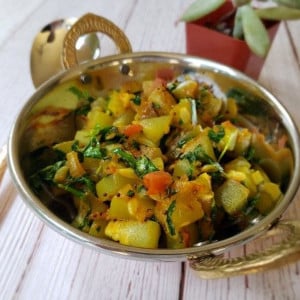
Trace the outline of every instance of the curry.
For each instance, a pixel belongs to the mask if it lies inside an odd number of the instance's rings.
[[[109,239],[125,245],[146,248],[181,248],[190,247],[200,242],[218,240],[231,236],[250,226],[252,221],[269,213],[281,199],[293,167],[292,153],[288,147],[286,134],[279,132],[275,140],[265,135],[264,131],[251,123],[251,118],[265,112],[260,99],[239,88],[232,88],[223,95],[216,91],[216,87],[192,74],[185,74],[172,78],[160,74],[154,79],[141,82],[129,81],[103,95],[98,95],[87,87],[72,85],[63,93],[77,99],[76,109],[46,108],[33,119],[30,131],[40,131],[38,136],[46,136],[53,132],[59,132],[63,123],[69,134],[57,143],[50,138],[45,145],[35,145],[32,150],[30,183],[36,194],[58,214],[63,217],[75,227],[93,236]],[[54,123],[48,119],[42,124],[46,115],[60,119]],[[75,122],[75,129],[71,130],[70,122]],[[73,212],[64,214],[64,210]]]

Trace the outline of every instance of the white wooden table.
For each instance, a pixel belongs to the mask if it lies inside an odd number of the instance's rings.
[[[47,299],[51,300],[84,299],[222,299],[300,299],[300,263],[293,264],[260,274],[208,281],[199,279],[189,268],[186,263],[174,262],[152,262],[128,260],[93,251],[66,239],[43,224],[29,209],[17,194],[7,171],[0,186],[0,299]],[[29,57],[32,41],[37,31],[52,20],[70,16],[79,17],[88,12],[102,15],[110,19],[125,31],[135,51],[151,50],[160,51],[185,52],[184,24],[174,25],[175,21],[183,10],[193,0],[129,0],[125,1],[115,0],[26,0],[0,0],[0,138],[0,146],[6,143],[9,130],[18,112],[24,103],[34,91],[30,76]],[[298,125],[300,125],[300,34],[300,22],[296,21],[282,24],[259,79],[262,84],[280,98],[291,113]],[[300,200],[298,195],[283,217],[288,218],[300,218]],[[242,249],[233,250],[230,255],[242,253],[259,246],[255,243]],[[111,51],[109,45],[107,51]]]

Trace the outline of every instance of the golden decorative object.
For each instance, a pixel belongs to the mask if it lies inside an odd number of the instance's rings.
[[[76,42],[80,36],[88,33],[99,32],[103,33],[107,35],[115,42],[119,49],[120,53],[124,53],[133,52],[129,41],[123,31],[113,23],[109,20],[103,17],[88,13],[78,20],[71,28],[67,33],[64,39],[64,45],[62,55],[63,63],[65,68],[68,69],[78,64],[76,54],[76,47],[75,49]]]
[[[77,20],[76,18],[68,18],[66,19],[57,20],[48,24],[41,29],[33,40],[30,56],[30,63],[31,75],[33,83],[36,88],[53,76],[65,69],[62,63],[63,40],[66,34]],[[84,34],[78,39],[78,43],[75,43],[74,50],[78,58],[78,62],[84,62],[99,57],[100,51],[100,47],[98,38],[96,34]]]
[[[300,221],[284,220],[286,221],[280,221],[277,226],[267,232],[267,235],[276,234],[284,234],[288,235],[279,244],[274,244],[269,248],[264,251],[250,254],[243,257],[231,258],[226,259],[218,256],[207,255],[206,257],[192,256],[188,258],[190,266],[201,278],[208,279],[214,279],[242,275],[264,271],[279,267],[296,261],[300,259]]]

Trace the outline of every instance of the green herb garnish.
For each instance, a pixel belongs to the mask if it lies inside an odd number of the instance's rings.
[[[138,93],[133,96],[135,97],[130,100],[136,105],[139,106],[141,103],[141,98],[140,93]]]
[[[136,158],[130,153],[120,148],[113,149],[113,153],[117,154],[124,162],[128,164],[128,166],[132,168],[139,177],[142,177],[147,174],[151,172],[158,171],[158,169],[148,157],[144,156],[137,158]]]
[[[239,108],[239,112],[242,113],[257,116],[268,116],[268,108],[264,100],[252,94],[241,89],[235,88],[233,88],[228,91],[227,96],[229,98],[233,98],[237,103]]]
[[[176,201],[174,199],[168,208],[166,215],[166,221],[168,228],[169,231],[172,236],[174,236],[176,233],[174,225],[172,219],[172,215],[175,209],[176,205]]]
[[[218,142],[225,136],[225,132],[224,127],[219,125],[218,127],[217,125],[217,131],[215,131],[212,129],[211,128],[208,132],[208,136],[210,139],[211,140],[216,143],[220,143]]]

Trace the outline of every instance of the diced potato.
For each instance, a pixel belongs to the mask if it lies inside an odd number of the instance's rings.
[[[173,173],[173,177],[175,178],[179,178],[183,176],[187,176],[188,178],[193,175],[193,169],[190,163],[187,159],[183,159],[181,160],[177,160],[174,165]]]
[[[85,146],[89,144],[91,137],[91,131],[86,129],[81,129],[83,130],[78,130],[75,135],[74,140],[79,142],[79,146]]]
[[[131,123],[134,119],[135,114],[134,111],[130,110],[126,110],[124,113],[119,116],[114,120],[113,125],[117,127],[123,127]]]
[[[239,131],[240,130],[229,121],[226,121],[221,124],[223,127],[225,131],[225,136],[221,139],[217,145],[219,149],[221,152],[219,159],[220,160],[224,155],[227,151],[233,151],[235,148],[238,135]]]
[[[256,170],[252,172],[251,175],[252,179],[256,185],[258,185],[264,182],[265,179],[261,172],[258,170]]]
[[[94,220],[90,228],[88,233],[93,236],[100,238],[104,238],[106,237],[105,233],[105,229],[107,225],[108,222],[105,220]]]
[[[146,136],[142,134],[135,136],[135,139],[139,144],[150,147],[156,147],[159,146],[150,139],[145,137]]]
[[[164,162],[162,158],[160,157],[156,157],[152,159],[152,163],[160,170],[164,170]]]
[[[212,143],[207,134],[207,130],[203,130],[205,131],[201,131],[196,137],[189,141],[184,145],[182,149],[184,153],[193,152],[197,146],[198,148],[199,144],[203,149],[206,155],[207,154],[212,160],[216,161],[216,159]]]
[[[138,177],[135,172],[134,169],[130,168],[118,168],[116,172],[122,176],[126,178],[132,179],[136,179],[137,181]]]
[[[232,160],[228,163],[225,164],[224,167],[225,172],[229,172],[229,171],[233,170],[241,172],[246,173],[250,170],[251,166],[251,164],[243,157],[237,157],[237,158]]]
[[[170,113],[172,116],[172,124],[175,126],[183,128],[188,128],[192,123],[192,113],[190,100],[186,99],[181,99],[179,103],[174,106]]]
[[[282,195],[281,191],[278,185],[271,182],[267,182],[260,185],[258,196],[258,200],[256,204],[256,208],[260,211],[261,214],[266,214],[270,212],[275,206]]]
[[[159,78],[155,80],[146,80],[142,82],[142,85],[143,93],[146,98],[148,98],[155,89],[163,89],[164,87],[163,81]]]
[[[199,199],[201,200],[202,208],[203,210],[206,215],[210,215],[211,213],[212,208],[214,204],[214,193],[212,189],[211,178],[211,176],[206,173],[201,173],[195,180],[196,183],[200,185],[201,189],[199,192]]]
[[[265,215],[267,214],[273,209],[274,205],[272,198],[268,194],[264,192],[260,192],[258,195],[258,199],[255,206],[261,214]]]
[[[253,180],[251,174],[250,170],[249,172],[246,173],[246,176],[242,183],[248,188],[249,192],[249,197],[252,197],[256,195],[257,191],[257,186]]]
[[[141,145],[140,148],[141,154],[148,157],[149,159],[153,161],[156,158],[163,158],[162,150],[158,147],[156,146],[148,147],[144,145]]]
[[[238,133],[235,146],[234,149],[235,154],[238,155],[244,155],[249,147],[251,143],[252,133],[247,129],[242,129],[238,131]]]
[[[278,183],[285,179],[285,177],[290,176],[291,171],[293,168],[293,157],[290,149],[286,148],[283,148],[279,150],[275,151],[274,147],[266,142],[264,136],[261,134],[253,134],[252,136],[251,145],[254,150],[254,158],[259,160],[260,165],[270,178],[274,182]]]
[[[104,203],[97,197],[93,194],[92,193],[88,193],[86,197],[89,202],[90,206],[90,210],[91,214],[95,214],[93,217],[94,220],[97,219],[101,218],[102,213],[106,213],[108,209],[108,205]]]
[[[165,230],[168,235],[174,236],[178,234],[178,230],[183,227],[195,222],[203,217],[204,213],[201,202],[201,194],[202,186],[196,182],[186,181],[180,182],[174,187],[177,193],[170,197],[162,201],[158,201],[155,208],[155,215]]]
[[[195,222],[196,221],[202,218],[204,214],[201,203],[199,201],[192,199],[194,200],[188,201],[179,201],[181,200],[176,201],[176,203],[175,208],[171,216],[171,218],[176,229],[177,228],[181,228]]]
[[[210,124],[213,120],[219,114],[223,104],[223,100],[221,99],[216,98],[211,92],[206,89],[206,91],[205,92],[201,94],[201,102],[202,106],[201,119],[204,123],[208,123]]]
[[[108,218],[111,220],[117,219],[120,220],[126,220],[135,219],[134,215],[130,214],[128,207],[128,204],[131,199],[131,198],[128,194],[129,191],[133,190],[130,184],[127,184],[119,190],[116,195],[112,198],[108,212]]]
[[[63,166],[57,170],[53,179],[54,181],[54,182],[58,183],[62,183],[66,178],[69,171],[69,167],[67,166]]]
[[[119,92],[119,98],[123,107],[126,109],[130,106],[130,102],[131,100],[134,96],[135,95],[125,92]]]
[[[108,216],[109,220],[127,220],[134,219],[130,214],[128,211],[128,199],[125,199],[125,197],[120,197],[114,196],[111,201],[110,207],[108,211]]]
[[[193,223],[189,225],[180,229],[178,235],[176,236],[172,236],[168,235],[166,236],[167,244],[167,248],[174,249],[180,249],[190,247],[194,245],[199,239],[199,229],[196,223]]]
[[[97,196],[98,196],[100,200],[104,201],[109,200],[124,186],[127,184],[134,184],[136,181],[133,179],[128,178],[124,177],[117,173],[116,173],[102,178],[96,185]]]
[[[128,203],[128,210],[131,216],[134,216],[135,219],[142,222],[149,218],[153,215],[154,211],[155,202],[149,198],[147,197],[143,197],[135,196],[130,199]]]
[[[86,129],[93,129],[97,126],[100,129],[104,128],[113,124],[113,118],[109,115],[98,108],[95,108],[89,112],[87,116],[87,120]]]
[[[232,98],[228,98],[227,101],[226,112],[226,116],[230,119],[232,119],[236,117],[238,113],[238,107],[235,99]]]
[[[54,145],[53,148],[53,149],[58,150],[62,152],[67,153],[71,151],[72,151],[72,145],[74,144],[74,140],[70,140],[72,141],[65,141]]]
[[[121,221],[110,221],[105,229],[105,234],[110,238],[121,243],[121,244],[135,247],[148,248],[157,248],[159,240],[160,234],[160,225],[156,222],[149,220],[144,222],[134,221],[136,220]]]
[[[91,103],[91,109],[93,109],[97,107],[98,108],[99,108],[104,111],[108,108],[107,107],[108,102],[106,98],[104,97],[98,97],[96,100]]]
[[[244,172],[233,170],[229,170],[226,174],[226,178],[235,180],[236,181],[241,182],[245,180],[246,180],[246,174]]]
[[[145,119],[143,119],[136,122],[141,125],[142,125],[143,129],[143,133],[146,138],[150,140],[155,144],[158,145],[162,137],[169,132],[170,128],[171,120],[171,116],[167,115],[168,116],[163,116]]]
[[[121,115],[125,112],[126,108],[124,105],[125,104],[121,99],[120,92],[116,91],[112,91],[114,92],[110,93],[109,98],[107,109],[112,113],[114,117],[117,117]],[[126,98],[125,96],[124,98]]]
[[[91,177],[96,178],[98,178],[99,168],[100,164],[100,160],[96,158],[88,157],[84,157],[82,164],[87,173],[89,173]]]
[[[222,205],[224,209],[229,215],[233,215],[239,212],[244,208],[247,203],[248,199],[249,191],[244,185],[234,180],[228,179],[216,190],[215,195],[216,202],[218,205]]]
[[[253,177],[252,175],[254,171],[255,170],[251,169],[251,165],[246,159],[242,157],[239,157],[231,161],[224,166],[224,169],[226,173],[226,177],[244,184],[249,190],[249,196],[254,196],[257,192],[257,185],[255,181],[254,182]]]
[[[172,92],[175,96],[177,99],[188,98],[195,98],[197,94],[198,88],[199,85],[197,81],[193,80],[185,80],[177,85],[176,87]]]
[[[270,195],[275,204],[277,201],[281,196],[282,194],[279,185],[271,182],[266,182],[260,187],[260,191],[263,191],[269,195]]]
[[[148,102],[149,100],[153,105],[155,109],[155,110],[160,116],[169,114],[169,113],[172,108],[176,103],[176,102],[172,95],[167,91],[165,87],[158,87],[153,90],[150,94],[148,98]]]

